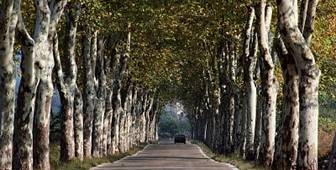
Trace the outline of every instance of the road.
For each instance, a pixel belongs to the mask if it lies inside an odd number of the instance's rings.
[[[93,170],[238,170],[234,166],[224,163],[219,163],[212,160],[205,156],[204,154],[198,146],[193,144],[174,144],[165,142],[158,144],[152,144],[147,146],[141,151],[136,154],[112,163],[103,164],[97,167],[90,169]]]

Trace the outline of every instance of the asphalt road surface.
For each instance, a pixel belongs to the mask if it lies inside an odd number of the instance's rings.
[[[141,151],[136,154],[112,163],[103,164],[90,170],[238,170],[234,166],[224,163],[219,163],[212,160],[205,156],[205,155],[197,145],[189,144],[174,144],[166,142],[156,144],[152,144],[147,146]]]

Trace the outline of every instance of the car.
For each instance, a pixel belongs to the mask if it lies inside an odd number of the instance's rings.
[[[186,144],[186,136],[184,135],[176,135],[174,139],[174,143],[176,144],[177,143],[182,143]]]

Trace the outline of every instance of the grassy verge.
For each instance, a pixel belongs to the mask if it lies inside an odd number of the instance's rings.
[[[51,149],[50,157],[51,169],[54,170],[88,170],[91,168],[103,163],[108,163],[113,162],[127,156],[134,154],[140,150],[141,150],[146,146],[145,144],[141,144],[141,145],[128,151],[128,152],[121,154],[117,154],[100,158],[96,158],[88,159],[82,161],[78,160],[73,160],[65,163],[60,161],[59,159],[60,153],[60,149],[58,145],[56,145],[52,144],[50,149]]]
[[[241,170],[266,170],[266,168],[261,166],[261,165],[256,164],[255,162],[243,160],[238,154],[225,155],[217,154],[211,151],[211,149],[204,144],[198,141],[192,141],[193,144],[197,144],[207,156],[216,161],[220,162],[224,162],[229,163],[235,166]]]
[[[331,152],[332,143],[336,129],[336,120],[334,117],[326,116],[321,115],[319,118],[319,140],[318,144],[319,150],[318,154],[319,156],[319,169],[326,169],[326,168],[328,165],[330,150]]]

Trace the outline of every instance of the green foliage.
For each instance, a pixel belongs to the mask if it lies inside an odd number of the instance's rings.
[[[320,93],[325,97],[330,97],[334,100],[336,100],[336,93],[335,95],[336,87],[336,45],[336,5],[336,1],[332,0],[320,0],[317,10],[313,42],[312,46],[316,56],[317,56],[317,61],[320,67],[322,73],[320,82]]]
[[[190,122],[187,120],[185,119],[181,120],[180,121],[178,117],[166,112],[165,112],[160,116],[159,129],[159,133],[162,135],[168,134],[171,136],[173,136],[177,134],[189,134],[191,129]]]
[[[204,73],[215,60],[216,48],[220,39],[224,37],[230,37],[238,46],[239,52],[241,52],[241,36],[246,21],[247,7],[256,1],[247,0],[231,1],[210,0],[206,1],[194,1],[188,0],[184,1],[172,0],[145,0],[131,1],[107,0],[103,1],[89,0],[73,0],[69,3],[81,3],[81,12],[79,26],[79,35],[84,35],[96,30],[105,35],[111,35],[123,43],[128,31],[132,32],[131,45],[131,52],[129,62],[130,75],[137,85],[150,89],[157,89],[162,102],[174,100],[180,100],[186,107],[198,106],[204,95],[204,84],[205,80]],[[320,98],[330,98],[335,101],[336,81],[336,45],[336,19],[336,0],[320,0],[318,7],[312,47],[322,72],[320,87]],[[23,14],[26,25],[32,31],[35,19],[34,1],[23,1]],[[282,78],[281,70],[277,67],[276,75],[282,84]],[[277,25],[275,11],[272,27],[275,32]],[[214,79],[212,83],[216,85],[210,88],[215,89],[218,80]],[[216,69],[212,69],[211,74],[215,75]],[[130,22],[131,28],[126,28]],[[107,44],[112,48],[114,44]],[[59,24],[61,28],[65,24]],[[80,51],[78,55],[81,60]],[[83,66],[79,66],[80,71]]]
[[[319,119],[319,128],[321,128],[326,131],[331,132],[335,130],[336,128],[336,118],[332,118],[323,116],[320,116]]]
[[[85,34],[88,26],[93,29],[97,29],[104,33],[116,33],[123,37],[128,30],[132,32],[131,51],[131,58],[129,61],[129,67],[132,79],[137,83],[152,89],[157,88],[163,101],[166,101],[178,98],[181,100],[191,101],[193,96],[201,91],[202,72],[206,66],[206,61],[208,55],[202,45],[203,41],[209,41],[209,43],[213,43],[224,34],[234,36],[238,36],[246,14],[246,6],[250,1],[242,1],[238,3],[231,1],[226,2],[213,0],[208,2],[202,1],[177,1],[173,0],[151,1],[121,1],[111,0],[103,1],[81,0],[82,6],[82,12],[80,26]],[[128,23],[132,23],[130,30],[126,29]]]

